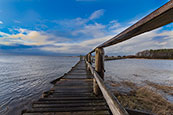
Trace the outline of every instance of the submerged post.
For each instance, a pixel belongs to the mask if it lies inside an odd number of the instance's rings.
[[[102,79],[104,79],[104,49],[102,48],[96,48],[95,52],[96,50],[95,59],[95,69],[98,74],[99,74]],[[95,79],[93,81],[93,90],[95,95],[99,95],[101,92]]]

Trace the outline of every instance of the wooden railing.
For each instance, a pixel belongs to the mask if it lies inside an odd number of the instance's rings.
[[[115,97],[106,87],[103,80],[97,72],[96,72],[88,61],[86,61],[87,64],[90,70],[94,77],[94,79],[93,83],[94,87],[93,86],[94,94],[95,92],[98,96],[99,91],[98,93],[98,88],[96,88],[97,83],[100,91],[101,89],[101,91],[103,95],[103,96],[108,104],[109,107],[111,111],[114,115],[128,115],[128,114],[124,108],[123,108]]]
[[[103,81],[104,79],[104,50],[103,48],[120,43],[133,37],[152,30],[170,23],[173,22],[173,0],[170,0],[170,1],[150,14],[139,21],[116,36],[107,41],[100,45],[90,52],[85,56],[85,60],[87,65],[87,69],[90,70],[94,77],[93,84],[93,90],[95,95],[99,95],[102,93],[109,107],[113,114],[114,115],[126,115],[128,114],[124,108],[120,105],[118,101],[106,88]],[[91,65],[92,64],[91,57],[93,52],[95,52],[95,71]]]

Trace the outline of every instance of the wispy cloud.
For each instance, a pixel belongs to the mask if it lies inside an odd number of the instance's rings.
[[[2,32],[0,32],[0,36],[2,36],[0,40],[0,44],[16,44],[31,45],[38,45],[36,46],[43,45],[51,45],[57,42],[64,41],[68,39],[66,38],[55,36],[51,34],[46,33],[42,31],[37,31],[25,29],[19,28],[21,29],[15,29],[15,31],[19,32],[15,34],[10,34]]]
[[[78,17],[74,19],[69,19],[59,20],[61,21],[57,20],[56,20],[51,21],[57,24],[59,24],[63,26],[67,26],[74,27],[84,25],[90,22],[91,21],[99,18],[103,15],[104,15],[105,10],[104,9],[100,9],[95,11],[91,14],[90,15],[90,16],[86,18]]]
[[[54,23],[61,25],[61,27],[64,27],[65,31],[70,31],[72,37],[73,36],[83,38],[87,39],[91,38],[90,39],[97,37],[102,37],[104,34],[105,33],[104,30],[106,26],[100,23],[98,23],[92,20],[94,20],[99,18],[104,14],[104,10],[102,9],[98,10],[97,10],[93,12],[90,16],[86,18],[78,17],[74,19],[68,19],[57,21],[59,20],[55,20],[52,22],[56,22]],[[111,27],[113,25],[112,23]]]
[[[121,26],[119,22],[115,20],[112,20],[111,22],[110,20],[109,27],[110,25],[109,29],[113,29],[117,28]]]
[[[3,24],[2,20],[1,22],[0,20],[0,24]]]
[[[90,40],[86,40],[76,43],[78,42],[74,43],[59,43],[55,44],[52,46],[42,47],[42,50],[49,51],[57,52],[61,53],[76,54],[84,54],[89,52],[90,51],[99,44],[106,40],[107,40],[111,37],[114,37],[112,36],[104,36],[106,37],[92,39]]]
[[[100,37],[104,35],[104,30],[105,26],[101,24],[95,23],[94,24],[90,24],[86,25],[82,28],[78,30],[72,32],[73,35],[83,34],[90,37],[95,38],[96,37]]]
[[[20,23],[22,22],[18,20],[14,20],[14,23]]]
[[[98,18],[104,14],[104,9],[99,9],[101,10],[98,10],[92,13],[89,18],[91,20],[97,19]]]

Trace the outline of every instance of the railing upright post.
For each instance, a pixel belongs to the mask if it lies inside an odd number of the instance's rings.
[[[80,56],[80,61],[84,60],[83,59],[83,56],[81,54]]]
[[[96,71],[100,76],[104,81],[104,49],[102,48],[96,48],[95,53],[96,51],[95,56],[95,69]],[[95,95],[99,95],[101,92],[95,79],[93,81],[93,90]]]
[[[88,57],[88,61],[91,65],[91,54],[89,52]]]
[[[86,61],[88,61],[88,55],[89,54],[85,55],[85,57]],[[86,62],[86,69],[88,68],[88,66]]]
[[[91,56],[90,52],[87,56],[87,59],[90,64],[91,64]],[[87,68],[88,72],[90,69],[88,65]]]

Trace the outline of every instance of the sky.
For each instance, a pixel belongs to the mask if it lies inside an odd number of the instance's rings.
[[[0,54],[12,54],[17,55],[21,54],[26,55],[75,55],[86,54],[100,44],[116,35],[132,25],[136,22],[163,5],[170,0],[0,0]],[[154,30],[135,37],[122,43],[106,48],[105,49],[105,53],[108,55],[127,55],[134,54],[140,51],[150,49],[173,48],[173,33],[172,29],[173,25],[172,23],[159,28]]]

